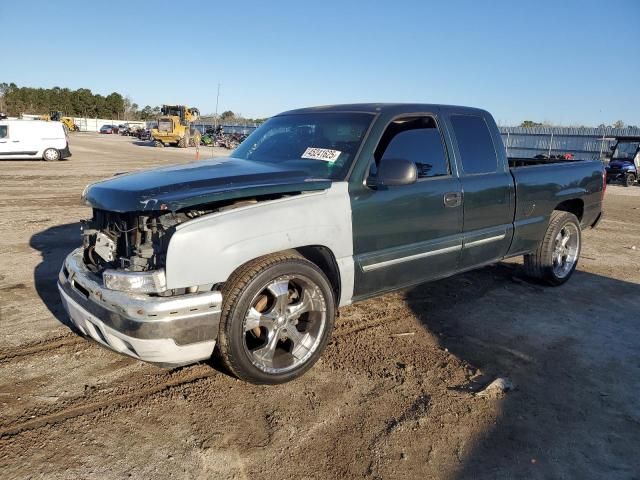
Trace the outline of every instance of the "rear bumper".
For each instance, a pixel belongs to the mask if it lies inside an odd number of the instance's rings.
[[[87,270],[82,260],[82,250],[76,250],[67,257],[59,275],[58,286],[64,306],[73,324],[84,334],[113,350],[147,362],[173,367],[207,359],[213,354],[220,318],[222,299],[221,293],[216,291],[168,297],[159,297],[115,291],[104,288],[100,277]]]
[[[60,158],[63,159],[71,157],[72,155],[70,151],[68,143],[67,143],[64,149],[60,149],[59,151],[60,153]]]

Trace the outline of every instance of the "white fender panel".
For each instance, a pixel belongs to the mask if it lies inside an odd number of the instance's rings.
[[[335,257],[340,271],[341,283],[340,306],[349,304],[353,295],[353,244],[350,201],[347,182],[334,182],[329,189],[319,192],[312,192],[276,200],[262,202],[244,207],[203,216],[178,225],[170,241],[167,254],[166,267],[167,288],[185,288],[191,286],[224,282],[234,270],[244,263],[263,255],[293,248],[314,245],[324,246],[331,250]]]

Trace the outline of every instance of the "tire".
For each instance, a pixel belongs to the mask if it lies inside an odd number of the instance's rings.
[[[186,148],[189,144],[189,139],[188,134],[184,133],[186,134],[178,141],[177,146],[180,148]]]
[[[156,140],[153,143],[154,147],[163,148],[165,147],[164,143],[162,141]]]
[[[625,180],[625,187],[630,187],[634,185],[636,178],[634,174],[632,173],[630,173],[626,175]]]
[[[218,341],[218,353],[227,370],[240,379],[255,384],[280,384],[294,379],[305,373],[318,360],[330,337],[333,327],[336,307],[332,288],[324,273],[314,264],[293,253],[281,253],[259,258],[246,264],[233,273],[223,288],[223,304]]]
[[[192,147],[199,146],[201,142],[201,136],[198,134],[194,134],[196,135],[191,135],[189,143],[189,146]]]
[[[61,156],[60,151],[54,148],[48,148],[43,151],[43,160],[48,161],[57,161],[61,160]]]
[[[526,275],[538,279],[552,286],[557,286],[566,282],[573,274],[577,266],[581,249],[581,229],[577,217],[572,213],[561,211],[553,211],[544,237],[535,252],[524,256],[524,264]]]

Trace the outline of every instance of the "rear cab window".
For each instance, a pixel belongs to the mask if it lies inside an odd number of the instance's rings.
[[[418,173],[418,179],[436,177],[447,176],[451,173],[448,159],[440,131],[434,118],[430,116],[416,115],[396,119],[388,125],[374,153],[374,161],[371,166],[369,176],[375,178],[380,161],[392,161],[396,159],[402,159],[411,161],[416,165]]]
[[[481,116],[462,114],[454,114],[450,118],[461,159],[462,169],[465,175],[496,173],[498,166],[497,155],[490,132],[485,120]]]

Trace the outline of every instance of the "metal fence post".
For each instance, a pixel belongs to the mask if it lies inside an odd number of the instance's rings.
[[[553,131],[551,134],[549,146],[548,153],[549,158],[551,155],[552,148],[553,142],[553,135],[554,137]]]

